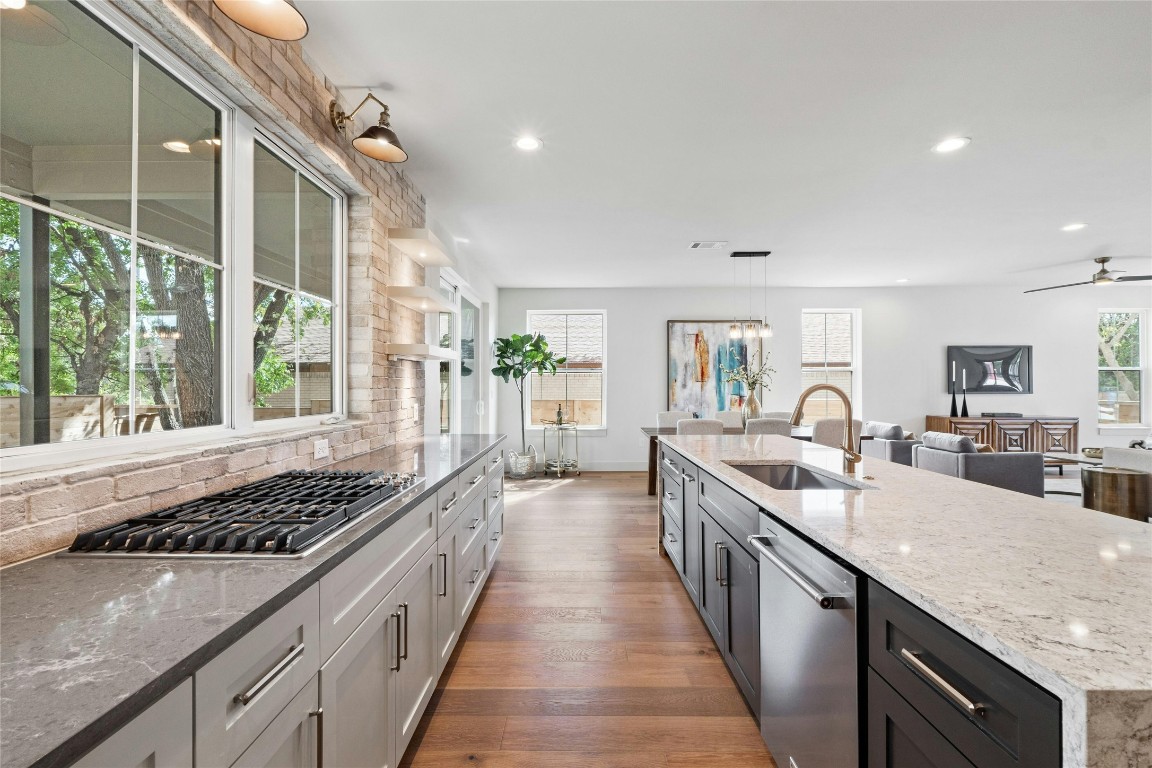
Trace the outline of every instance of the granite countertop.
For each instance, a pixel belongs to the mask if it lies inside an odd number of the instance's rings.
[[[773,514],[1041,685],[1062,700],[1064,767],[1152,765],[1152,525],[871,458],[857,465],[856,480],[870,489],[783,491],[768,487],[734,468],[728,463],[798,463],[834,476],[842,473],[841,451],[777,436],[673,436],[660,439]]]
[[[336,463],[323,469],[413,471],[425,477],[425,483],[393,499],[304,558],[260,562],[252,560],[180,560],[178,556],[127,560],[45,557],[5,568],[0,576],[0,601],[3,623],[0,633],[0,764],[5,768],[65,766],[124,724],[237,639],[288,602],[434,492],[450,475],[504,440],[504,435],[456,435],[413,440]]]

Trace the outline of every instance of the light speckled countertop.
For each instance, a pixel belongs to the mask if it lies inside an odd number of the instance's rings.
[[[340,462],[324,469],[417,471],[426,482],[387,503],[303,558],[260,562],[252,560],[179,560],[179,556],[130,560],[44,557],[0,571],[0,763],[5,768],[66,766],[156,700],[253,627],[288,602],[427,497],[452,474],[505,439],[503,435],[466,435],[414,440]]]
[[[661,440],[807,536],[1035,681],[1061,699],[1064,767],[1120,768],[1152,766],[1152,525],[866,457],[857,467],[856,480],[873,488],[854,491],[780,491],[763,484],[725,463],[798,463],[829,474],[842,475],[841,451],[778,436],[671,436]]]

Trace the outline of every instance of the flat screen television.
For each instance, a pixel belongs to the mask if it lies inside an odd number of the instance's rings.
[[[965,391],[970,394],[985,393],[1018,394],[1029,394],[1033,393],[1032,368],[1032,345],[1002,346],[947,346],[946,391],[959,394]]]

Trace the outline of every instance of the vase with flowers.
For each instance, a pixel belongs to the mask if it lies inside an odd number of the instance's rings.
[[[742,364],[732,369],[724,368],[725,380],[728,384],[738,382],[745,386],[748,393],[741,410],[742,422],[746,426],[749,419],[759,418],[761,411],[760,403],[757,397],[757,390],[766,390],[770,388],[772,374],[776,372],[762,356],[757,364],[757,356],[754,354],[749,364]]]

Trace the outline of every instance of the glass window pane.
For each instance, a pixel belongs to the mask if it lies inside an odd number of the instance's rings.
[[[146,58],[141,57],[140,68],[139,168],[138,173],[138,236],[219,263],[218,232],[220,141],[220,114],[189,89]]]
[[[299,184],[299,195],[300,290],[319,298],[331,300],[333,296],[333,198],[301,176]]]
[[[529,333],[544,335],[548,348],[555,356],[567,358],[556,375],[540,376],[532,373],[529,378],[530,406],[530,423],[535,424],[555,420],[558,406],[565,421],[575,421],[582,426],[599,426],[604,424],[603,400],[604,316],[600,313],[542,313],[529,315]]]
[[[132,134],[132,47],[71,2],[32,0],[24,8],[4,10],[0,46],[0,186],[6,191],[127,232],[130,225]]]
[[[852,314],[848,313],[818,313],[808,312],[803,314],[802,323],[802,366],[824,366],[851,367],[853,358]]]
[[[178,257],[151,247],[141,246],[139,252],[137,295],[136,412],[134,424],[125,426],[128,431],[139,432],[194,428],[222,423],[219,349],[220,274],[218,270],[194,260]]]
[[[301,295],[301,330],[299,342],[299,361],[300,415],[306,415],[332,413],[332,303]]]
[[[254,193],[254,268],[256,276],[288,288],[295,288],[296,230],[296,172],[268,150],[258,144],[255,148]]]
[[[254,410],[254,420],[263,420],[296,416],[296,309],[293,291],[273,288],[262,283],[255,283],[254,289],[254,372],[256,398]]]
[[[817,392],[809,398],[804,408],[802,425],[812,425],[817,419],[832,418],[844,418],[843,402],[833,394],[825,392]],[[818,383],[828,383],[852,395],[853,372],[847,370],[825,369],[803,369],[801,373],[801,385],[803,389]]]
[[[1110,313],[1100,313],[1099,324],[1098,364],[1101,367],[1139,367],[1141,363],[1140,313],[1132,312]]]
[[[1098,418],[1100,424],[1141,424],[1141,408],[1142,388],[1141,371],[1109,371],[1101,370],[1098,375]]]

